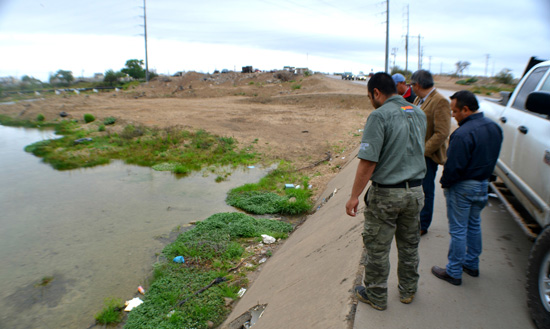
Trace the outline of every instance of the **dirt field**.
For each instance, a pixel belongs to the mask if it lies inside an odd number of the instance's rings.
[[[331,155],[332,161],[302,171],[312,177],[311,183],[317,192],[322,191],[327,183],[349,159],[348,155],[358,144],[366,118],[373,109],[367,97],[366,86],[320,75],[293,77],[291,81],[281,81],[272,73],[257,73],[249,74],[233,73],[209,75],[190,72],[182,77],[162,77],[126,91],[114,91],[85,94],[68,93],[49,97],[35,102],[21,102],[0,107],[0,113],[34,120],[40,112],[49,121],[60,119],[59,112],[66,112],[71,117],[81,121],[85,113],[92,113],[98,120],[88,125],[96,125],[108,116],[118,118],[115,126],[107,126],[107,132],[120,129],[129,123],[160,127],[177,126],[190,130],[203,129],[218,135],[234,137],[242,146],[252,145],[269,160],[282,159],[292,161],[297,168],[307,167]],[[457,89],[457,85],[449,78],[444,78],[435,85],[445,89]]]

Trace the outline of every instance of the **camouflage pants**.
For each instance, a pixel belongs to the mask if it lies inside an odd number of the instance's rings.
[[[365,221],[364,225],[363,240],[366,250],[364,282],[368,298],[380,306],[387,306],[387,280],[390,268],[389,255],[392,241],[395,234],[398,251],[398,271],[399,289],[401,296],[406,297],[413,295],[417,291],[419,258],[418,253],[418,246],[420,238],[420,226],[419,215],[424,203],[424,198],[422,187],[402,188],[383,188],[371,186],[365,199],[367,207],[364,212]]]

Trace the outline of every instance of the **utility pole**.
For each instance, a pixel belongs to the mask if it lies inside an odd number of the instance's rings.
[[[393,68],[395,68],[395,64],[396,54],[398,50],[398,48],[394,48],[396,47],[392,48],[392,50],[391,54],[393,57]]]
[[[422,54],[421,41],[421,37],[420,33],[417,37],[415,36],[410,37],[413,38],[418,38],[418,69],[419,71],[422,67]]]
[[[405,71],[408,72],[408,60],[409,42],[409,5],[407,5],[407,26],[406,43],[406,64]]]
[[[488,68],[490,56],[490,54],[486,54],[486,61],[485,72],[485,76],[488,77]]]
[[[143,0],[144,7],[144,28],[145,48],[145,55],[146,75],[146,82],[149,82],[149,78],[148,61],[147,39],[147,30],[146,7],[146,0]]]
[[[389,73],[388,67],[389,57],[389,23],[390,25],[389,18],[389,0],[386,0],[386,40],[385,59],[385,72],[388,73]]]

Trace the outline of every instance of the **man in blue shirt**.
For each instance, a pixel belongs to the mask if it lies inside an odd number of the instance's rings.
[[[492,121],[484,117],[482,112],[477,112],[479,106],[474,93],[467,91],[459,91],[451,96],[451,104],[452,114],[459,126],[451,136],[447,153],[447,159],[440,182],[445,193],[450,233],[451,237],[446,268],[432,267],[432,273],[437,277],[454,285],[460,285],[462,281],[462,271],[473,277],[479,276],[479,256],[482,250],[481,219],[480,215],[488,200],[488,180],[492,174],[497,161],[503,138],[501,128]]]

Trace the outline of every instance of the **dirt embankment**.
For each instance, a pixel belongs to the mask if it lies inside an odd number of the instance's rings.
[[[70,117],[82,121],[84,113],[92,113],[98,120],[88,125],[96,125],[108,116],[117,118],[116,125],[106,127],[105,133],[119,130],[127,124],[163,127],[177,126],[190,130],[203,129],[218,135],[235,137],[242,146],[251,146],[270,160],[284,159],[293,162],[297,168],[307,167],[326,157],[330,151],[332,161],[302,171],[312,178],[311,183],[319,193],[348,159],[348,153],[357,146],[367,116],[373,109],[367,97],[366,86],[319,75],[292,77],[289,82],[272,73],[256,73],[250,74],[232,73],[211,75],[189,72],[181,77],[161,77],[126,91],[54,95],[35,102],[21,102],[0,107],[0,113],[22,118],[35,119],[38,114],[43,114],[47,121],[60,120],[59,112],[66,112]]]

